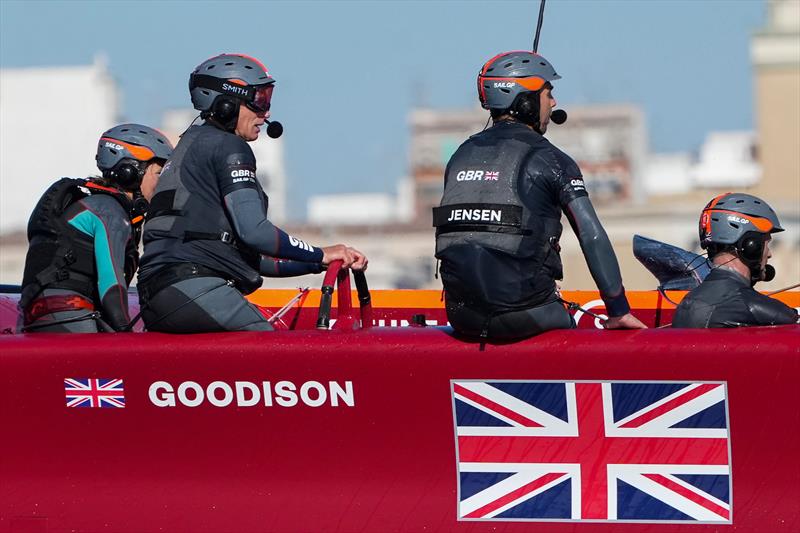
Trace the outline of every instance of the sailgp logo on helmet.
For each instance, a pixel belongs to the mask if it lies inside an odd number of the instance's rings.
[[[496,82],[493,84],[494,88],[510,88],[514,87],[515,83],[513,82]]]
[[[124,147],[118,144],[108,141],[106,141],[105,144],[106,147],[117,150],[122,150],[125,148]]]

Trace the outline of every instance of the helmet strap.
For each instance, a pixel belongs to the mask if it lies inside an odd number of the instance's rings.
[[[131,220],[134,226],[139,226],[144,222],[144,218],[149,208],[149,203],[143,195],[140,190],[133,192],[133,197],[131,201],[131,207],[129,212]]]

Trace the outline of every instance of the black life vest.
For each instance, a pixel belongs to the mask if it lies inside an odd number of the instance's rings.
[[[450,160],[446,171],[444,191],[440,206],[433,209],[433,224],[436,228],[436,257],[442,261],[441,274],[448,300],[491,313],[526,308],[542,304],[553,297],[555,280],[563,277],[558,243],[562,230],[560,219],[538,216],[523,203],[518,192],[518,184],[530,156],[547,143],[542,136],[526,128],[494,127],[471,137],[462,144]]]
[[[222,276],[233,281],[238,289],[247,294],[259,288],[263,281],[259,272],[260,254],[236,239],[236,234],[222,204],[222,198],[211,159],[198,158],[196,153],[211,149],[211,142],[230,134],[211,126],[193,126],[184,133],[171,158],[162,171],[157,189],[151,203],[145,227],[145,263],[151,258],[154,250],[174,258],[183,258],[185,262],[195,263],[215,270]],[[186,250],[185,244],[192,241],[204,241],[205,250],[201,253]],[[269,199],[259,185],[266,211]],[[206,255],[213,255],[216,262],[205,262]],[[159,241],[158,246],[150,246],[155,241]]]
[[[97,184],[87,179],[61,178],[47,189],[35,207],[28,224],[28,234],[29,246],[26,258],[20,303],[23,310],[46,289],[64,289],[76,292],[92,299],[98,307],[100,303],[97,288],[97,274],[93,239],[68,223],[63,216],[68,207],[81,199],[94,194],[106,194],[117,200],[126,212],[130,213],[133,233],[126,246],[124,267],[126,283],[130,284],[138,265],[138,248],[143,218],[136,210],[133,203],[122,191]]]

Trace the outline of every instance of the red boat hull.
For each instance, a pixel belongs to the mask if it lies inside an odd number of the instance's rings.
[[[438,530],[658,532],[690,531],[787,532],[800,530],[800,472],[795,461],[800,445],[800,412],[795,401],[800,370],[800,326],[725,331],[655,330],[631,332],[555,331],[521,343],[485,346],[456,339],[440,328],[381,328],[351,332],[310,331],[192,335],[135,334],[99,335],[0,335],[0,416],[4,437],[0,444],[0,531],[409,531]],[[450,380],[462,379],[711,381],[725,382],[728,390],[733,494],[732,525],[671,524],[468,522],[457,520],[457,475]],[[233,387],[237,380],[277,388],[280,381],[291,382],[298,392],[304,383],[317,382],[325,388],[326,400],[314,408],[297,395],[294,406],[264,405],[264,399],[252,406],[215,406],[207,399],[195,407],[185,406],[175,394],[175,406],[158,406],[171,398],[164,385],[153,394],[154,383],[165,382],[175,391],[181,383],[194,382],[206,392],[210,383],[223,382]],[[64,378],[123,378],[126,403],[124,409],[73,409],[65,407]],[[312,388],[306,400],[319,401],[322,390]]]

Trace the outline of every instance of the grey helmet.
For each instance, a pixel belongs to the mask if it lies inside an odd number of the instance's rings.
[[[752,195],[741,193],[726,193],[716,197],[709,202],[702,211],[699,223],[699,234],[701,246],[704,250],[711,245],[738,245],[748,233],[754,233],[766,235],[784,231],[774,210],[764,201]]]
[[[126,189],[137,189],[146,166],[139,163],[145,163],[155,159],[163,163],[172,156],[173,147],[169,140],[160,132],[153,128],[139,124],[121,124],[110,129],[103,133],[98,143],[97,153],[95,158],[99,169],[107,176]]]
[[[556,72],[554,68],[544,57],[529,51],[512,51],[499,54],[485,63],[479,73],[477,80],[479,100],[483,108],[501,110],[511,108],[518,95],[528,92],[536,92],[541,90],[546,83],[562,78]]]
[[[260,86],[271,85],[276,82],[270,75],[266,67],[259,61],[249,56],[236,54],[221,54],[206,60],[196,67],[189,77],[189,88],[193,107],[202,112],[211,112],[218,97],[223,96],[231,97],[252,105],[256,98],[256,89]]]

